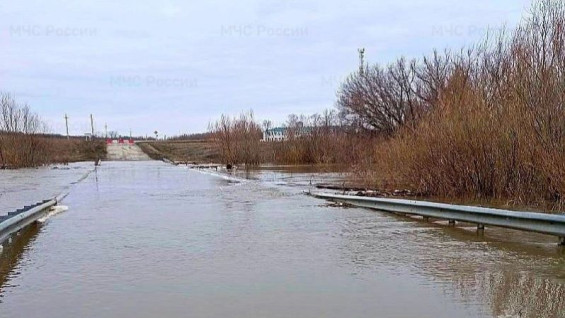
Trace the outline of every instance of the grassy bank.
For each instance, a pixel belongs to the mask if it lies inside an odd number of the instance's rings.
[[[151,159],[158,160],[167,159],[176,162],[201,163],[216,163],[221,162],[216,145],[208,140],[168,140],[166,141],[152,141],[138,142],[137,144]]]
[[[106,150],[106,144],[104,140],[97,140],[87,141],[82,138],[77,138],[67,139],[62,137],[60,138],[51,138],[48,142],[49,146],[48,163],[64,163],[86,161],[94,161],[98,159],[102,160],[106,158],[107,151]]]

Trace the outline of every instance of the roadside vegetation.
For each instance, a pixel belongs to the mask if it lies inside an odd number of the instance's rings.
[[[326,110],[322,115],[316,114],[310,116],[291,114],[284,125],[285,133],[284,141],[263,141],[263,132],[272,129],[272,123],[268,121],[259,124],[255,119],[252,111],[246,112],[235,117],[223,116],[209,127],[210,139],[219,149],[219,160],[225,164],[236,165],[254,166],[267,163],[276,164],[337,164],[357,161],[360,151],[341,151],[357,147],[366,134],[359,134],[340,122],[336,112],[331,110]]]
[[[563,207],[565,188],[565,2],[554,0],[535,1],[517,29],[488,35],[482,43],[455,51],[435,51],[430,56],[409,60],[403,57],[387,65],[360,63],[360,67],[345,80],[338,92],[336,110],[308,117],[291,115],[285,126],[290,131],[284,141],[260,142],[262,130],[271,128],[271,122],[257,123],[250,112],[234,118],[224,116],[211,126],[212,139],[220,150],[220,158],[224,163],[252,165],[269,162],[295,164],[341,163],[350,165],[354,176],[366,186],[382,190],[403,189],[426,196],[456,198],[503,200],[509,205],[551,206],[557,208]]]
[[[351,112],[353,118],[367,118],[361,124],[366,125],[370,117],[357,110],[360,106],[350,99],[357,92],[355,82],[371,82],[375,88],[358,90],[364,105],[375,105],[376,114],[381,115],[388,109],[392,114],[399,113],[400,120],[388,125],[370,127],[388,136],[386,140],[375,145],[375,160],[372,164],[361,166],[358,174],[368,184],[378,188],[401,185],[425,195],[448,197],[476,197],[508,200],[510,204],[535,205],[549,203],[562,208],[565,188],[565,5],[562,1],[544,0],[535,3],[529,15],[516,30],[496,35],[473,47],[456,53],[435,54],[420,61],[405,62],[401,59],[383,70],[378,66],[366,67],[364,72],[352,75],[344,85],[340,95],[339,106]],[[390,101],[372,96],[381,96],[383,91],[394,92]]]
[[[58,135],[47,134],[47,127],[37,114],[31,111],[28,105],[18,103],[12,95],[5,93],[0,93],[0,169],[12,168],[35,167],[47,164],[100,159],[105,157],[106,147],[104,141],[85,141],[81,138],[68,138]]]
[[[219,152],[217,147],[207,139],[201,139],[183,138],[175,137],[174,139],[170,139],[157,141],[145,141],[136,143],[151,159],[158,160],[166,159],[178,163],[217,163],[221,161],[219,157]],[[204,137],[208,137],[206,134]]]

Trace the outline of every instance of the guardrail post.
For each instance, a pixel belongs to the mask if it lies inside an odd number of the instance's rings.
[[[559,244],[565,247],[565,215],[559,215],[521,211],[515,211],[481,207],[445,204],[433,202],[396,199],[350,196],[326,193],[312,193],[314,197],[351,204],[351,205],[364,208],[370,208],[387,212],[391,212],[400,215],[404,214],[418,216],[422,216],[426,221],[427,218],[448,221],[450,226],[455,226],[457,221],[472,224],[476,224],[478,232],[483,232],[485,226],[494,227],[501,227],[547,234],[559,237]]]

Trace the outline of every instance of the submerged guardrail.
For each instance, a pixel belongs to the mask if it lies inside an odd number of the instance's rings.
[[[318,198],[339,202],[355,206],[402,214],[423,216],[425,218],[433,218],[447,220],[452,224],[457,221],[477,224],[477,229],[483,230],[485,225],[515,229],[552,235],[559,237],[560,245],[565,245],[565,215],[555,215],[542,213],[514,211],[499,209],[470,206],[455,205],[442,203],[402,199],[395,199],[342,195],[327,193],[312,193],[311,195]]]
[[[29,206],[24,206],[23,208],[10,212],[5,215],[0,215],[0,253],[3,249],[2,245],[6,239],[10,237],[10,235],[19,231],[47,214],[50,208],[56,205],[68,195],[71,187],[87,178],[96,168],[88,171],[76,181],[71,183],[63,190],[65,191],[53,198],[42,201]]]
[[[5,215],[0,215],[0,244],[4,242],[12,234],[19,231],[48,213],[49,208],[56,205],[57,203],[62,197],[58,198],[48,199],[12,212],[9,212]]]

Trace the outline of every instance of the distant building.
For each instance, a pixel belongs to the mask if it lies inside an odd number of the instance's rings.
[[[263,133],[263,141],[279,141],[286,140],[287,138],[287,128],[285,127],[275,127],[277,128],[266,129]]]
[[[263,137],[262,141],[283,141],[288,139],[291,129],[284,127],[276,127],[274,128],[266,129],[263,133]],[[297,129],[292,130],[294,137],[300,137],[308,134],[312,131],[312,127],[305,127],[301,126]]]

